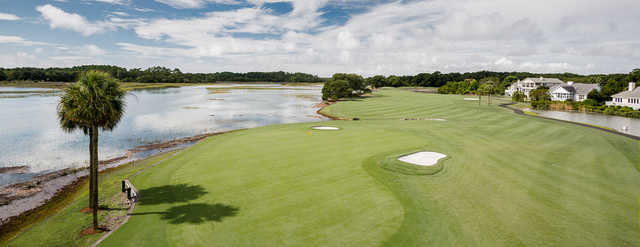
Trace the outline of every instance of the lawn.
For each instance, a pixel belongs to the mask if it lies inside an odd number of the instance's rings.
[[[399,246],[637,246],[640,238],[639,215],[640,180],[638,143],[628,138],[590,128],[527,116],[516,115],[510,109],[463,100],[464,96],[417,93],[405,90],[382,89],[372,96],[338,103],[323,109],[324,113],[344,118],[358,117],[361,121],[336,121],[268,126],[211,137],[151,168],[131,180],[140,191],[141,199],[128,223],[104,241],[101,246],[366,246],[382,245]],[[419,150],[436,151],[450,156],[434,170],[394,169],[395,157]],[[313,125],[337,126],[339,131],[310,130]],[[425,119],[441,118],[447,121],[404,121],[405,118]],[[43,241],[34,234],[32,241]]]
[[[79,234],[85,229],[91,226],[91,214],[80,211],[88,206],[88,182],[84,181],[65,198],[52,203],[47,204],[47,208],[35,215],[29,216],[23,219],[23,231],[16,233],[10,232],[0,238],[0,246],[88,246],[100,238],[102,234],[88,235]],[[100,173],[100,205],[106,206],[111,209],[99,212],[100,224],[105,224],[108,218],[120,217],[126,215],[126,209],[122,205],[123,201],[121,197],[121,180],[147,168],[173,155],[175,151],[155,156],[142,161],[133,162],[123,166]]]

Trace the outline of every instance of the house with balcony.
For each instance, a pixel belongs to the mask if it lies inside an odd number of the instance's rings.
[[[630,82],[629,85],[628,90],[612,95],[612,101],[605,102],[607,106],[627,106],[632,108],[635,110],[640,110],[640,90],[636,86],[635,82]]]
[[[570,81],[566,84],[559,84],[554,86],[550,88],[548,92],[550,95],[552,101],[564,101],[569,100],[578,101],[582,101],[586,100],[589,93],[594,90],[601,91],[601,87],[597,84],[575,83]]]
[[[505,90],[505,95],[512,96],[516,92],[520,92],[524,93],[527,98],[529,98],[529,92],[534,90],[540,87],[545,87],[550,88],[554,86],[564,84],[563,81],[556,78],[548,78],[541,77],[537,78],[527,78],[518,81],[514,83]]]

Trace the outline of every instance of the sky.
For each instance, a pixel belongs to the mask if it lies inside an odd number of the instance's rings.
[[[304,72],[326,77],[338,72],[357,73],[365,75],[408,75],[426,72],[508,71],[592,73],[627,73],[640,66],[640,0],[413,0],[396,1],[382,0],[93,0],[61,0],[47,1],[25,0],[0,0],[0,67],[63,67],[87,64],[106,64],[134,68],[161,66],[180,69],[184,72],[220,72],[279,71]]]

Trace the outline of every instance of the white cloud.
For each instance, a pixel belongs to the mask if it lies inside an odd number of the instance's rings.
[[[95,45],[91,44],[83,46],[83,50],[86,51],[86,54],[92,56],[100,56],[106,54],[106,51]]]
[[[1,13],[0,11],[0,20],[14,21],[19,20],[21,18],[13,14],[5,13]]]
[[[165,4],[171,6],[175,8],[185,9],[190,8],[200,8],[204,6],[205,4],[209,2],[223,4],[235,4],[239,3],[238,1],[234,0],[154,0],[157,2]]]
[[[18,36],[4,36],[0,35],[0,44],[4,43],[5,44],[14,44],[30,46],[35,45],[48,45],[48,43],[42,42],[38,42],[30,41]]]
[[[145,8],[134,8],[134,10],[141,12],[151,12],[155,11],[153,9]]]
[[[38,10],[53,29],[66,29],[89,35],[116,29],[132,29],[139,38],[150,40],[153,45],[140,45],[134,40],[122,40],[116,44],[121,49],[107,53],[103,50],[92,55],[112,59],[114,64],[146,67],[152,65],[178,66],[185,71],[218,71],[283,70],[309,72],[327,76],[335,72],[355,72],[367,75],[382,74],[413,74],[438,70],[446,72],[486,70],[548,72],[627,72],[640,64],[640,33],[637,28],[640,18],[633,10],[640,8],[640,0],[616,0],[604,6],[600,0],[543,0],[532,2],[505,0],[427,0],[399,1],[377,6],[365,0],[247,0],[254,5],[226,11],[216,11],[185,18],[160,17],[153,19],[126,18],[115,12],[103,21],[90,21],[77,14],[69,13],[50,5],[39,6]],[[326,26],[322,16],[330,4],[346,8],[354,3],[366,7],[363,13],[353,14],[345,24]],[[201,8],[210,3],[236,4],[240,0],[155,0],[177,8]],[[290,2],[294,11],[276,15],[262,5],[274,2]]]
[[[58,28],[71,30],[82,33],[83,35],[87,36],[104,31],[108,26],[102,23],[91,23],[82,16],[72,13],[68,13],[58,8],[48,4],[36,7],[36,10],[40,12],[43,18],[49,21],[49,26],[54,29]]]
[[[53,29],[57,28],[70,30],[78,32],[85,36],[89,36],[97,33],[101,33],[108,30],[115,30],[118,28],[126,28],[132,25],[140,24],[142,20],[138,19],[127,19],[112,17],[105,21],[91,22],[84,17],[78,14],[65,12],[65,11],[49,4],[38,6],[37,5],[36,10],[41,13],[42,17],[49,22],[49,26]]]
[[[114,14],[112,15],[125,16],[125,17],[128,16],[130,15],[124,12],[118,11],[114,11],[110,13]]]
[[[121,5],[125,5],[129,3],[129,0],[95,0],[93,1],[99,2],[112,4]]]

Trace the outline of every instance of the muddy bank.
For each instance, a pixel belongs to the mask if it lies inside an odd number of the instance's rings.
[[[29,167],[27,166],[15,166],[11,167],[0,167],[0,174],[17,174],[28,173],[29,171]]]
[[[180,145],[196,142],[211,136],[219,135],[227,133],[233,131],[226,131],[222,132],[219,132],[203,134],[190,137],[182,138],[173,140],[166,142],[154,144],[142,145],[129,150],[129,155],[135,153],[148,151],[152,150],[172,148],[176,147]]]
[[[44,205],[58,194],[67,190],[80,179],[88,176],[88,167],[81,168],[70,168],[51,172],[35,176],[32,180],[24,182],[9,185],[0,189],[0,227],[15,219],[19,219],[21,214],[29,212]],[[99,162],[99,170],[102,171],[132,162],[146,158],[146,157],[135,159],[135,153],[143,152],[158,151],[153,154],[157,154],[183,148],[211,136],[224,134],[231,131],[204,134],[161,143],[138,146],[129,150],[126,156],[118,157],[113,159],[105,160]]]
[[[314,108],[320,108],[315,112],[318,114],[324,117],[328,118],[332,120],[343,120],[345,119],[341,118],[328,114],[322,112],[322,110],[326,107],[335,103],[336,102],[324,101],[320,103],[315,105],[314,104]]]
[[[86,168],[73,169],[72,167],[67,169],[51,172],[36,176],[30,181],[13,184],[0,189],[0,206],[7,205],[13,201],[25,198],[30,197],[38,193],[43,191],[46,184],[51,181],[61,177],[80,172]],[[0,220],[2,220],[4,215],[7,212],[0,212]]]

